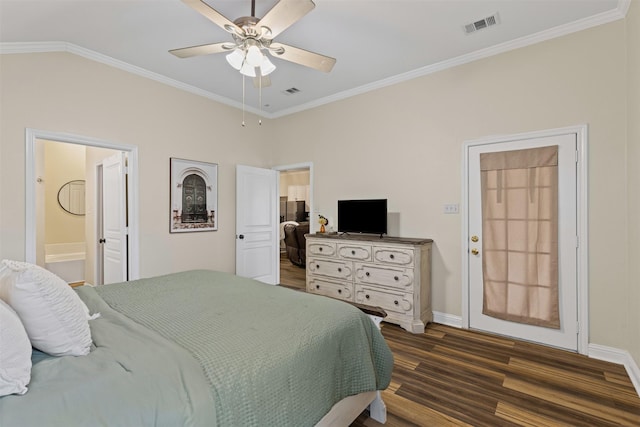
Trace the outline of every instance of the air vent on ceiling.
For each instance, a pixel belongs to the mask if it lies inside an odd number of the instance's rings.
[[[497,12],[495,14],[477,21],[464,25],[464,30],[466,34],[470,34],[475,32],[495,25],[500,23],[499,16]]]
[[[284,93],[287,95],[292,95],[297,93],[301,91],[300,90],[294,87],[284,90]]]

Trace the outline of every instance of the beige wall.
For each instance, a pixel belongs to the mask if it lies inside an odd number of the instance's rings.
[[[590,342],[621,348],[628,347],[629,331],[624,328],[628,320],[626,257],[626,120],[625,22],[613,23],[506,53],[283,118],[278,121],[274,140],[279,142],[274,163],[284,164],[313,160],[316,178],[314,204],[320,212],[335,216],[338,198],[388,198],[389,211],[399,214],[399,235],[434,238],[433,265],[433,309],[439,312],[461,316],[461,215],[443,215],[443,204],[461,203],[462,148],[464,141],[496,134],[510,134],[584,124],[589,124],[590,310]]]
[[[42,184],[45,188],[45,235],[44,244],[85,242],[85,217],[71,214],[62,209],[58,202],[58,192],[63,185],[73,180],[85,180],[85,147],[80,145],[66,144],[49,141],[41,141],[44,145],[44,165],[45,171]]]
[[[628,202],[628,262],[629,267],[628,280],[628,295],[627,299],[629,318],[629,323],[626,328],[629,339],[627,348],[635,358],[636,362],[640,364],[640,310],[638,306],[640,299],[640,233],[640,93],[640,3],[632,2],[626,20],[627,41],[628,81],[627,87],[628,101],[627,121],[628,125],[628,139],[627,168],[629,177],[627,190]]]
[[[288,187],[292,185],[309,185],[310,181],[310,177],[309,170],[296,170],[292,171],[282,171],[280,174],[280,196],[287,196],[288,192]]]
[[[638,163],[627,158],[627,151],[639,157],[637,124],[627,123],[627,113],[638,113],[637,5],[632,5],[629,22],[619,21],[389,87],[252,127],[240,128],[240,111],[67,53],[3,55],[0,65],[0,243],[0,257],[24,259],[24,131],[26,127],[82,135],[140,147],[140,206],[141,274],[147,276],[192,268],[234,269],[235,164],[266,166],[314,161],[316,210],[335,218],[338,198],[389,198],[389,211],[396,214],[399,235],[433,238],[433,310],[461,316],[461,215],[443,215],[443,204],[461,202],[462,142],[490,135],[518,133],[588,123],[589,131],[590,342],[630,350],[639,362],[637,287],[628,277],[638,277],[632,241],[640,232],[635,225],[629,228],[627,219],[640,215],[640,201],[628,201],[640,179],[626,171]],[[168,158],[173,156],[219,163],[220,232],[173,234],[168,233]],[[633,87],[636,95],[627,97],[627,86]],[[635,138],[628,148],[627,133]]]
[[[140,270],[142,277],[195,268],[209,268],[233,272],[235,268],[235,164],[267,166],[271,147],[263,142],[271,132],[269,120],[260,127],[252,125],[258,119],[247,116],[247,127],[241,127],[241,111],[183,91],[68,53],[46,53],[42,54],[4,54],[0,63],[0,193],[2,197],[0,228],[0,258],[25,259],[25,128],[72,134],[136,146],[139,150],[140,212]],[[171,157],[209,161],[219,164],[219,232],[169,234],[169,161]]]

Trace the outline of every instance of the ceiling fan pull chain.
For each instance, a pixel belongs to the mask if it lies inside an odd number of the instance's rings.
[[[243,74],[242,79],[242,127],[245,127],[245,77]]]
[[[258,122],[259,126],[263,125],[262,124],[261,115],[262,117],[262,75],[260,75],[259,79],[259,106],[260,116]]]

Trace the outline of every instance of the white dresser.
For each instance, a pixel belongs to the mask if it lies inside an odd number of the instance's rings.
[[[422,333],[426,324],[432,319],[430,275],[432,239],[403,238],[353,235],[321,234],[306,234],[306,287],[308,292],[382,308],[388,313],[384,321],[394,323],[413,333]]]

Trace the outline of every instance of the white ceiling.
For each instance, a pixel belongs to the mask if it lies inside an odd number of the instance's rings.
[[[630,0],[315,0],[316,8],[277,37],[277,41],[336,58],[337,62],[333,70],[327,74],[278,59],[271,61],[278,67],[271,75],[272,86],[262,91],[263,116],[278,117],[469,61],[622,18],[626,13]],[[168,53],[170,49],[231,40],[229,34],[178,0],[0,0],[0,52],[69,51],[174,85],[236,107],[242,106],[242,77],[228,65],[223,54],[180,59]],[[209,5],[231,20],[250,14],[250,0],[206,0]],[[468,35],[463,32],[464,25],[497,13],[500,20],[499,24]],[[258,90],[253,88],[251,79],[247,79],[246,103],[248,111],[259,112]],[[275,4],[277,0],[256,0],[256,16],[261,17]],[[290,96],[283,91],[293,87],[301,91]]]

